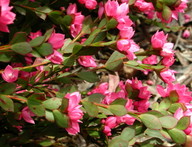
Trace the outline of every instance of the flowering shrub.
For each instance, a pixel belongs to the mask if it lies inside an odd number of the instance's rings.
[[[187,87],[176,82],[175,73],[171,68],[175,61],[174,44],[169,41],[168,32],[177,31],[183,27],[170,25],[173,21],[177,22],[179,13],[183,15],[187,22],[191,18],[183,12],[187,7],[187,0],[102,0],[55,0],[0,0],[0,62],[1,66],[0,105],[1,132],[0,141],[1,146],[19,146],[23,145],[60,146],[59,140],[63,137],[80,134],[86,140],[88,145],[91,141],[101,146],[117,147],[124,146],[152,146],[170,144],[190,146],[192,138],[192,115],[191,93]],[[155,84],[151,81],[146,82],[143,77],[155,73],[162,81],[163,86],[157,84],[155,95],[150,89],[150,85]],[[142,33],[148,44],[143,45],[141,40],[136,39],[136,32]],[[121,75],[124,68],[132,69],[131,76],[127,77]],[[156,25],[156,30],[150,33],[149,28]],[[184,37],[190,37],[189,33],[185,31]],[[103,74],[108,75],[103,81]],[[138,71],[139,75],[133,74]],[[144,26],[143,30],[138,28]],[[82,84],[87,86],[81,88]]]

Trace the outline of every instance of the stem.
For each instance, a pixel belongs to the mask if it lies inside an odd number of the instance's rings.
[[[4,96],[8,98],[20,101],[25,102],[27,102],[27,100],[14,96],[8,95],[1,95]]]
[[[5,46],[0,46],[0,50],[6,50],[11,48],[11,46],[9,45],[3,45]]]

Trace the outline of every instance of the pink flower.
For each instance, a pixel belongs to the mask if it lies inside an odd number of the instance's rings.
[[[91,56],[80,56],[78,60],[79,64],[80,64],[85,67],[97,67],[97,65],[94,58]]]
[[[121,28],[120,29],[120,37],[126,39],[131,39],[133,36],[135,32],[134,31],[132,27],[128,27],[124,26]]]
[[[127,54],[126,55],[129,60],[134,60],[136,57],[134,53],[135,52],[139,51],[140,49],[140,47],[132,40],[130,40],[131,47],[130,45],[130,47],[128,51],[127,49]]]
[[[130,20],[129,16],[120,16],[120,18],[119,16],[117,20],[118,22],[117,28],[120,30],[125,27],[126,28],[131,26],[132,24],[133,26],[133,23],[131,19]]]
[[[117,118],[117,122],[118,124],[122,123],[126,123],[128,125],[133,125],[133,123],[134,123],[136,119],[133,117],[127,114],[123,116],[118,116]]]
[[[10,0],[1,0],[0,3],[0,31],[7,32],[9,32],[8,26],[6,25],[12,24],[16,16],[13,12],[9,11],[14,7],[9,7]]]
[[[121,39],[117,41],[117,46],[118,50],[126,52],[130,47],[131,46],[130,41],[129,39]]]
[[[174,55],[174,51],[172,50],[174,45],[173,43],[165,43],[162,48],[161,52],[160,53],[161,56],[166,57],[172,57]]]
[[[33,32],[30,33],[29,38],[31,39],[35,39],[37,37],[42,36],[42,32],[40,30],[38,31],[33,33]]]
[[[176,78],[175,77],[174,73],[176,73],[176,71],[168,69],[166,70],[164,70],[160,72],[160,75],[164,82],[169,83],[175,81]]]
[[[61,64],[63,61],[63,57],[61,53],[55,50],[54,50],[52,54],[48,56],[46,56],[47,59],[56,64]]]
[[[91,10],[96,8],[97,5],[97,1],[95,0],[86,0],[85,3],[85,7]]]
[[[158,85],[157,88],[158,93],[163,97],[167,97],[169,96],[171,91],[176,91],[179,96],[179,101],[177,102],[186,103],[190,103],[192,101],[192,97],[191,94],[192,94],[189,90],[185,85],[176,84],[168,83],[168,86],[165,88],[161,87],[163,86]]]
[[[90,95],[95,93],[99,93],[105,95],[109,93],[108,89],[109,85],[106,81],[105,83],[102,83],[90,92],[88,94]]]
[[[119,5],[120,4],[116,1],[114,1],[108,0],[105,4],[105,12],[107,16],[111,16],[117,19],[118,17],[122,17],[126,15],[129,11],[129,5],[127,3],[123,3]]]
[[[104,128],[103,132],[108,136],[109,136],[113,135],[111,133],[111,129],[116,127],[118,125],[117,122],[117,117],[112,116],[108,117],[106,120],[102,120],[103,125],[104,123]]]
[[[182,37],[185,38],[189,38],[190,36],[190,31],[187,29],[183,32]]]
[[[77,13],[77,5],[76,4],[72,4],[70,3],[67,9],[67,14],[69,15]]]
[[[160,31],[158,31],[152,36],[151,41],[152,47],[155,49],[161,49],[164,45],[166,43],[167,35],[165,35],[163,31],[158,32]]]
[[[164,57],[162,61],[162,64],[168,67],[170,67],[172,64],[173,66],[173,64],[175,61],[174,56],[170,56],[172,57]]]
[[[53,32],[48,40],[48,42],[52,45],[54,49],[58,49],[62,47],[64,45],[64,41],[65,35],[60,33],[57,33]]]
[[[27,106],[23,108],[20,115],[19,120],[23,119],[22,118],[27,122],[33,124],[35,124],[34,119],[33,121],[32,117],[35,116],[35,115]]]
[[[148,111],[149,106],[150,104],[148,100],[143,100],[139,101],[135,101],[133,104],[134,106],[134,110],[135,109],[139,112],[144,112]]]
[[[158,63],[157,58],[157,56],[156,55],[152,55],[148,57],[147,57],[142,60],[142,63],[147,64],[152,64],[150,65],[157,64]]]
[[[78,133],[80,131],[79,126],[80,119],[83,117],[83,113],[81,109],[80,110],[81,105],[79,105],[81,98],[81,96],[79,92],[74,92],[70,94],[66,94],[65,97],[66,98],[69,100],[67,111],[70,121],[70,125],[68,129],[67,127],[66,130],[67,130],[69,134],[74,135]]]
[[[7,66],[6,67],[3,72],[2,74],[2,78],[7,82],[10,83],[11,82],[15,82],[18,78],[19,70],[18,69],[14,69],[9,65]]]
[[[143,0],[136,0],[135,4],[134,2],[134,6],[135,6],[142,12],[150,11],[154,10],[153,4],[151,2],[147,2]]]

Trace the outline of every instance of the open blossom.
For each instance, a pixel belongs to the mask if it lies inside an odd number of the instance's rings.
[[[52,45],[54,49],[58,49],[62,47],[64,45],[64,41],[65,35],[60,33],[57,33],[53,32],[48,40],[48,42]]]
[[[67,9],[67,14],[69,15],[77,13],[77,5],[75,4],[70,3]]]
[[[52,54],[45,57],[47,58],[47,59],[56,64],[61,64],[63,61],[63,57],[61,53],[55,50],[54,50]]]
[[[152,55],[148,57],[147,57],[142,60],[142,63],[147,64],[152,64],[150,65],[157,64],[158,63],[157,58],[157,56],[156,55]]]
[[[9,7],[10,0],[1,0],[0,3],[0,31],[7,32],[9,32],[8,26],[6,25],[12,24],[14,20],[16,15],[12,12],[10,11],[12,8],[13,7]]]
[[[160,53],[161,56],[166,57],[170,57],[174,55],[173,46],[175,45],[172,43],[165,43],[162,48],[162,49]]]
[[[97,4],[97,1],[95,0],[77,0],[80,2],[78,3],[85,4],[85,7],[91,10],[96,8]]]
[[[36,32],[31,32],[29,36],[30,39],[36,39],[34,38],[38,37],[42,36],[42,32],[39,30]]]
[[[169,83],[168,84],[166,88],[161,87],[163,86],[158,85],[157,88],[158,93],[163,97],[168,97],[170,95],[171,91],[176,91],[179,97],[179,98],[178,102],[185,103],[190,103],[192,101],[192,97],[191,94],[192,94],[186,86],[184,85]]]
[[[80,56],[78,60],[79,64],[80,64],[85,67],[97,67],[97,65],[94,58],[91,56]]]
[[[160,31],[158,31],[152,36],[151,41],[152,47],[155,49],[161,49],[164,45],[166,43],[167,35],[165,35],[163,31],[158,32]]]
[[[81,109],[80,110],[81,105],[79,105],[81,98],[81,96],[79,92],[73,92],[73,93],[65,95],[65,99],[66,97],[69,101],[67,111],[70,121],[69,126],[66,130],[69,134],[74,135],[78,133],[79,132],[80,132],[79,124],[77,123],[82,122],[79,120],[83,117],[83,113]]]
[[[17,69],[13,69],[12,66],[8,65],[4,70],[2,74],[2,77],[5,81],[10,83],[11,82],[15,82],[18,78],[19,70]]]
[[[114,1],[108,0],[105,4],[105,12],[107,16],[109,16],[113,17],[117,19],[119,17],[125,16],[129,11],[129,5],[127,3],[123,3],[119,5],[120,4],[116,1]]]
[[[23,108],[19,117],[19,120],[23,119],[22,118],[27,122],[33,124],[35,124],[35,121],[31,118],[36,115],[29,109],[30,108],[26,106],[26,107]]]
[[[160,75],[165,82],[168,83],[175,81],[175,78],[176,80],[174,73],[175,75],[176,71],[169,69],[165,70],[164,70],[160,72]]]

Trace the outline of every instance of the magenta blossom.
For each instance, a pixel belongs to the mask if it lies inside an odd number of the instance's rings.
[[[152,36],[151,41],[152,47],[155,49],[161,49],[164,45],[166,43],[167,35],[165,35],[163,31],[158,32],[160,31],[158,31]]]
[[[39,30],[36,32],[31,32],[29,36],[30,39],[35,39],[37,37],[42,36],[42,32]]]
[[[57,33],[53,32],[48,40],[48,42],[52,45],[54,49],[58,49],[62,47],[64,45],[64,41],[65,35],[60,33]]]
[[[51,55],[45,57],[47,58],[47,59],[56,64],[61,64],[63,61],[63,57],[61,53],[55,50],[54,51]]]
[[[9,64],[4,70],[2,74],[2,78],[7,82],[10,83],[11,82],[15,82],[18,78],[19,70],[17,69],[13,69]]]
[[[97,65],[94,58],[91,56],[80,56],[78,60],[79,64],[80,64],[85,67],[97,67]]]
[[[176,84],[168,83],[167,88],[163,88],[162,86],[158,85],[157,88],[158,93],[163,97],[167,97],[169,96],[171,91],[176,91],[179,97],[178,103],[179,102],[186,103],[190,103],[192,101],[192,97],[191,94],[192,94],[189,90],[185,85]]]
[[[19,120],[23,119],[22,118],[27,122],[33,124],[35,124],[35,121],[31,118],[36,115],[34,114],[27,106],[23,108],[20,115]]]
[[[66,97],[69,101],[67,111],[69,118],[70,124],[69,128],[66,128],[66,130],[67,130],[69,134],[73,135],[77,134],[80,130],[79,128],[79,124],[77,123],[82,122],[79,120],[83,117],[83,113],[81,109],[80,110],[81,105],[79,105],[81,98],[81,96],[79,92],[75,92],[70,94],[65,95],[65,99]]]
[[[10,11],[13,7],[9,7],[10,0],[1,0],[0,3],[0,31],[7,32],[9,32],[8,26],[6,25],[12,24],[15,19],[15,15],[16,17],[15,13],[14,13]]]
[[[176,77],[175,79],[175,75],[176,71],[169,69],[165,70],[164,70],[160,72],[160,74],[161,78],[165,81],[163,82],[169,83],[175,81]]]

